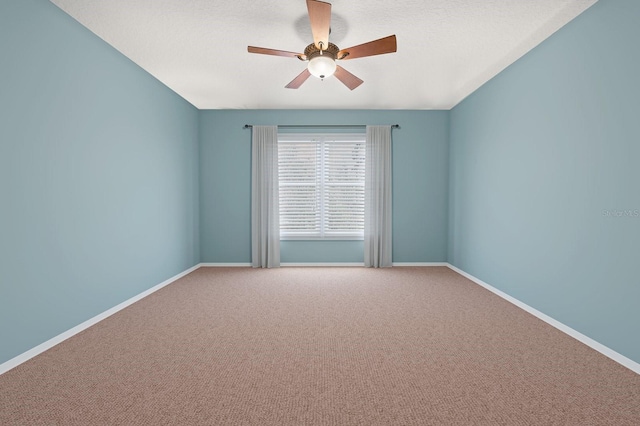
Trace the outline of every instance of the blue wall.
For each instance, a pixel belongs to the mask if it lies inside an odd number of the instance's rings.
[[[243,128],[245,124],[399,124],[401,129],[393,129],[393,262],[446,262],[447,250],[448,190],[448,143],[449,111],[386,111],[252,110],[226,111],[200,111],[201,223],[201,245],[202,261],[218,263],[235,262],[250,263],[250,217],[251,131]],[[363,262],[363,246],[361,241],[337,242],[315,242],[283,241],[281,245],[281,262]]]
[[[640,155],[638,110],[640,63],[637,48],[640,2],[629,0],[602,0],[450,111],[198,111],[46,0],[8,0],[0,3],[0,317],[0,363],[7,360],[199,262],[250,262],[250,131],[241,128],[245,124],[400,124],[403,128],[394,131],[394,262],[449,262],[640,363],[639,265],[640,203],[637,166]],[[281,245],[283,262],[362,262],[362,242],[286,242]]]
[[[0,359],[1,363],[159,283],[199,262],[198,155],[197,110],[46,0],[3,0],[0,4],[0,242]]]
[[[450,222],[449,261],[458,267],[630,358],[640,363],[640,246],[640,175],[640,122],[638,115],[640,60],[638,45],[640,38],[640,2],[633,0],[601,0],[592,7],[458,105],[451,114],[450,179]]]

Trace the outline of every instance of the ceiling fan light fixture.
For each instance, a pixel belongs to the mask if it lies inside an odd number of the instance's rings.
[[[316,77],[322,79],[329,77],[334,74],[337,66],[334,59],[328,55],[318,55],[309,60],[308,69],[311,74]]]

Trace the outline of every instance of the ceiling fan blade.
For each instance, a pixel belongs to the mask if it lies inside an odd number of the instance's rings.
[[[278,56],[289,57],[304,57],[304,55],[299,53],[292,52],[272,49],[252,46],[248,46],[248,52],[253,53]]]
[[[396,52],[397,50],[397,44],[395,34],[390,36],[386,37],[356,46],[340,50],[336,58],[345,60]]]
[[[340,66],[337,66],[334,74],[336,78],[337,78],[346,86],[351,90],[353,90],[363,83],[363,81]]]
[[[314,39],[314,43],[318,49],[326,50],[329,45],[329,37],[331,18],[331,4],[325,2],[314,0],[307,0],[307,5],[309,18]]]
[[[293,80],[287,85],[286,84],[285,88],[294,89],[298,89],[311,75],[311,74],[306,67],[302,73],[301,73]]]

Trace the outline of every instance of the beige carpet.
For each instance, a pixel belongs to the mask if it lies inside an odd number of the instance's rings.
[[[253,270],[249,268],[200,269],[0,377],[0,425],[193,425],[640,425],[640,376],[612,361],[444,267],[373,270],[362,268],[285,268],[273,270]]]

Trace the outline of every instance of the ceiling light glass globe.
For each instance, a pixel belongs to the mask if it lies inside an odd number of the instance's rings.
[[[321,55],[313,58],[309,61],[308,68],[309,72],[315,77],[323,79],[330,76],[335,72],[336,68],[336,64],[334,60],[330,57]]]

